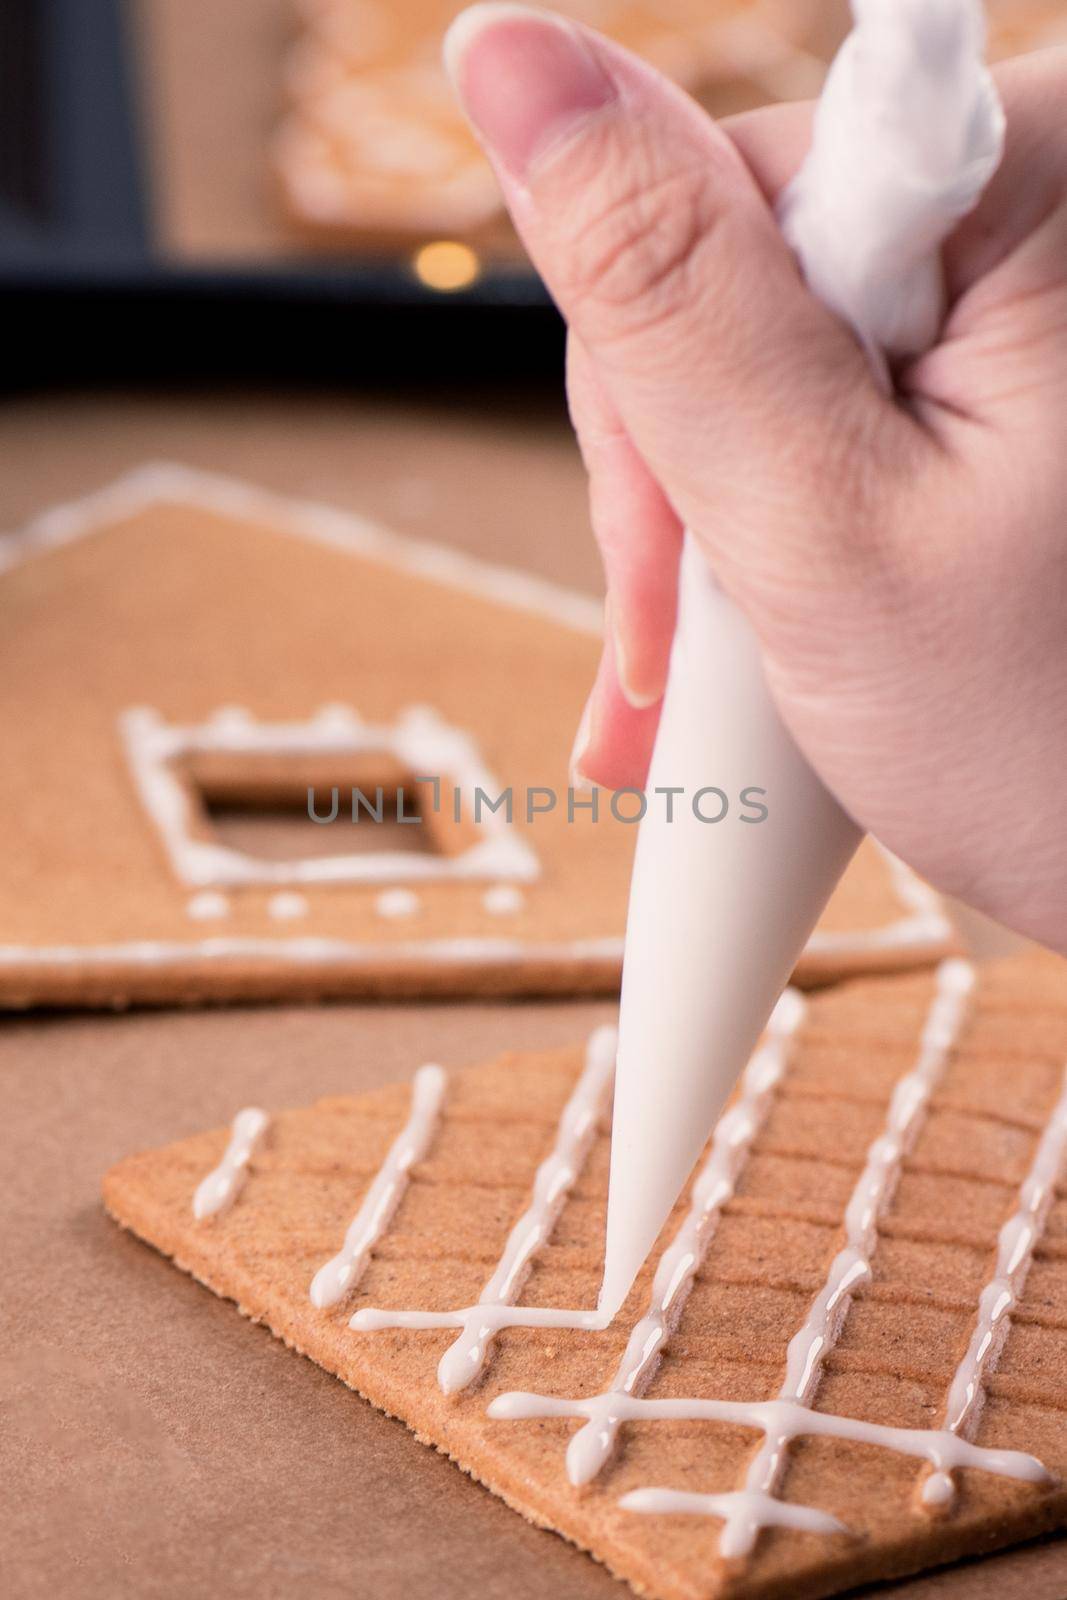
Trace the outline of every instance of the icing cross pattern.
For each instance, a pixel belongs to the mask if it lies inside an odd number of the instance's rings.
[[[710,1495],[649,1486],[623,1495],[619,1505],[632,1512],[706,1515],[722,1520],[720,1552],[734,1561],[749,1555],[764,1527],[783,1526],[824,1534],[849,1532],[837,1519],[814,1507],[783,1501],[779,1494],[791,1443],[802,1435],[831,1437],[883,1447],[923,1463],[918,1502],[926,1511],[945,1513],[955,1498],[954,1472],[966,1467],[1037,1484],[1050,1481],[1044,1465],[1028,1453],[977,1446],[971,1439],[981,1413],[986,1378],[1000,1354],[1067,1156],[1067,1074],[1009,1218],[1000,1231],[993,1276],[980,1293],[971,1339],[948,1387],[941,1428],[894,1427],[812,1409],[826,1359],[839,1336],[854,1292],[870,1279],[878,1229],[958,1038],[977,978],[969,963],[952,959],[940,965],[915,1064],[895,1086],[882,1132],[873,1142],[844,1212],[845,1239],[788,1350],[784,1381],[774,1399],[757,1402],[645,1397],[717,1227],[784,1075],[806,1008],[801,995],[786,989],[742,1078],[736,1100],[717,1125],[707,1157],[692,1187],[688,1209],[656,1267],[649,1305],[632,1329],[609,1388],[584,1400],[521,1392],[502,1393],[487,1410],[492,1419],[579,1418],[583,1423],[567,1444],[566,1471],[575,1486],[591,1482],[610,1461],[625,1421],[692,1420],[741,1425],[764,1435],[739,1488]],[[485,1368],[495,1335],[506,1326],[603,1331],[606,1321],[595,1311],[526,1307],[516,1304],[534,1255],[547,1241],[591,1147],[613,1083],[615,1030],[604,1027],[591,1035],[582,1072],[558,1122],[555,1144],[535,1174],[530,1204],[512,1228],[496,1268],[475,1305],[444,1312],[363,1308],[350,1319],[355,1330],[456,1328],[460,1332],[439,1363],[438,1382],[447,1394],[469,1386]],[[316,1272],[309,1295],[317,1307],[335,1306],[354,1286],[401,1199],[411,1167],[428,1149],[439,1122],[447,1080],[439,1067],[425,1067],[415,1077],[410,1118],[394,1142],[347,1232],[341,1252]],[[222,1165],[201,1184],[197,1197],[230,1172],[232,1200],[267,1118],[250,1142],[239,1113]]]
[[[390,1311],[364,1307],[352,1317],[350,1326],[363,1332],[391,1328],[459,1328],[459,1335],[440,1360],[437,1379],[445,1394],[467,1387],[483,1370],[494,1336],[506,1326],[603,1328],[604,1324],[595,1313],[520,1307],[515,1304],[535,1254],[549,1239],[558,1216],[592,1144],[613,1083],[617,1038],[615,1030],[606,1026],[594,1032],[588,1043],[584,1068],[561,1114],[554,1146],[536,1171],[530,1205],[512,1228],[499,1261],[475,1305],[448,1312]]]
[[[491,1418],[579,1417],[585,1422],[568,1445],[567,1470],[572,1483],[587,1483],[609,1461],[621,1423],[630,1420],[703,1420],[737,1424],[762,1431],[764,1440],[749,1464],[742,1489],[716,1494],[698,1494],[662,1488],[639,1489],[622,1497],[621,1508],[635,1512],[709,1515],[723,1520],[719,1549],[725,1558],[740,1559],[751,1552],[762,1528],[778,1525],[816,1533],[846,1532],[842,1524],[817,1508],[782,1502],[777,1496],[792,1440],[803,1434],[820,1434],[877,1445],[920,1458],[936,1468],[930,1481],[948,1485],[940,1506],[953,1498],[952,1470],[967,1466],[1039,1483],[1049,1476],[1038,1460],[1020,1452],[989,1450],[971,1444],[961,1424],[933,1430],[888,1427],[811,1409],[826,1356],[838,1337],[854,1290],[870,1277],[878,1220],[892,1196],[907,1150],[911,1147],[959,1033],[976,975],[967,963],[948,960],[938,970],[935,995],[923,1028],[916,1066],[897,1083],[882,1134],[873,1143],[845,1211],[845,1246],[838,1252],[804,1322],[789,1344],[785,1378],[776,1400],[756,1403],[693,1399],[644,1400],[666,1334],[671,1294],[685,1298],[714,1230],[706,1225],[708,1191],[721,1184],[720,1210],[734,1185],[724,1177],[721,1141],[728,1142],[731,1116],[748,1130],[740,1162],[759,1128],[770,1094],[785,1072],[785,1052],[802,1019],[802,1002],[788,990],[779,1003],[765,1043],[746,1071],[737,1103],[719,1123],[709,1158],[695,1184],[690,1210],[659,1263],[649,1312],[635,1327],[610,1389],[588,1400],[516,1392],[500,1395],[489,1406]],[[983,1353],[955,1378],[976,1400],[992,1346],[982,1331],[989,1290],[983,1293],[972,1349]],[[1037,1184],[1047,1206],[1067,1127],[1043,1155]],[[1002,1283],[994,1296],[1004,1331],[1012,1299],[1004,1299]],[[1067,1093],[1049,1128],[1067,1120]],[[1031,1253],[1038,1229],[1035,1221],[1027,1237]]]

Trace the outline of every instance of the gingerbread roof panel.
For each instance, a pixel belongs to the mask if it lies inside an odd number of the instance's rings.
[[[569,795],[567,765],[571,739],[600,651],[597,602],[435,546],[408,543],[360,519],[183,468],[146,468],[78,505],[58,508],[0,547],[5,766],[0,795],[0,1004],[111,1003],[317,995],[611,990],[618,982],[634,826],[613,814],[610,795]],[[799,972],[802,981],[935,960],[952,938],[936,896],[868,845],[831,905]]]

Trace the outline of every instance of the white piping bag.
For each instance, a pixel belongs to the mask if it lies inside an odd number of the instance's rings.
[[[606,1319],[618,1310],[678,1196],[861,834],[808,765],[778,716],[765,683],[758,644],[747,622],[718,588],[691,535],[687,535],[681,569],[679,617],[632,879],[622,987],[605,1262],[599,1309]],[[780,203],[779,221],[813,291],[853,327],[887,385],[887,356],[916,355],[935,342],[945,310],[939,247],[958,221],[973,208],[1000,162],[1004,116],[984,62],[984,20],[979,0],[853,0],[855,27],[833,64],[815,118],[812,151]],[[699,820],[691,801],[710,784],[725,793],[731,809],[720,822]],[[741,790],[763,788],[766,820],[745,822]],[[718,815],[722,801],[708,793],[697,803],[706,819]],[[681,789],[668,822],[665,789]]]

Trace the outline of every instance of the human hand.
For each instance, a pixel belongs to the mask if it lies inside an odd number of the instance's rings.
[[[1016,930],[1067,952],[1067,837],[1060,811],[1067,784],[1067,132],[1060,111],[1067,88],[1067,50],[1020,59],[997,74],[1009,121],[1006,159],[982,202],[945,249],[950,310],[938,347],[898,372],[896,397],[883,394],[853,336],[808,292],[773,220],[772,201],[800,164],[810,136],[810,107],[777,107],[716,126],[690,99],[625,51],[585,29],[517,6],[481,5],[462,15],[447,42],[453,78],[500,177],[511,215],[568,323],[570,405],[590,480],[592,519],[607,573],[609,637],[574,751],[581,775],[614,788],[643,783],[668,667],[682,527],[693,530],[718,578],[758,631],[772,694],[805,755],[856,820],[937,886]]]

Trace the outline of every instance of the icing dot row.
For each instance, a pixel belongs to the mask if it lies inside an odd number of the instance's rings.
[[[419,914],[422,903],[418,895],[410,889],[398,887],[382,891],[375,899],[375,909],[378,915],[388,919],[402,919]],[[232,905],[228,896],[216,890],[203,890],[192,896],[186,905],[186,913],[193,921],[219,920],[231,915]],[[512,884],[496,884],[486,890],[482,897],[482,908],[495,917],[516,914],[524,908],[525,898],[521,890]],[[306,896],[294,891],[281,891],[269,897],[267,912],[274,920],[293,920],[309,915],[310,906]]]

